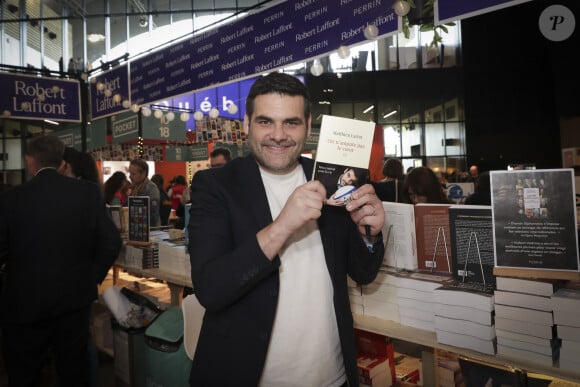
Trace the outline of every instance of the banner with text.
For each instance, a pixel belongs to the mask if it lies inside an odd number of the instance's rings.
[[[14,118],[34,120],[48,119],[63,122],[81,122],[80,85],[78,81],[49,78],[27,75],[5,74],[0,72],[0,83],[4,87],[0,95],[0,114]]]
[[[323,56],[335,51],[342,45],[350,46],[365,41],[364,30],[371,23],[378,28],[378,36],[394,35],[399,29],[399,20],[391,6],[383,1],[371,1],[363,2],[351,0],[333,1],[298,0],[283,2],[230,23],[212,29],[130,62],[131,95],[133,103],[143,104],[161,100],[261,73],[268,72],[310,59]]]
[[[123,65],[101,74],[91,79],[90,84],[90,89],[91,109],[92,119],[96,119],[112,115],[125,110],[130,106],[123,107],[123,100],[130,104],[131,99],[129,83],[128,66]]]

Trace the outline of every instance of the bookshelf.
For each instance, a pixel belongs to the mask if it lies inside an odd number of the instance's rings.
[[[560,369],[555,367],[547,367],[537,364],[517,359],[499,355],[488,355],[467,349],[455,347],[438,343],[435,332],[427,331],[399,324],[395,322],[353,313],[354,327],[360,329],[378,333],[393,338],[418,344],[436,349],[440,349],[450,352],[485,363],[496,364],[506,368],[520,369],[529,373],[542,374],[575,382],[580,382],[580,370],[578,373]]]

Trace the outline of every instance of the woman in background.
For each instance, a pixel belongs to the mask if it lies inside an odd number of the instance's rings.
[[[442,187],[439,179],[435,173],[428,167],[414,167],[408,174],[405,179],[404,186],[404,191],[407,201],[412,204],[425,203],[430,203],[449,204],[451,203]]]
[[[382,174],[385,176],[384,179],[378,182],[371,182],[375,189],[377,195],[381,201],[396,202],[403,202],[403,188],[404,174],[402,162],[397,158],[389,158],[383,163]]]
[[[162,226],[167,226],[169,223],[169,218],[171,213],[172,207],[172,202],[168,194],[164,188],[164,179],[162,175],[158,174],[154,174],[151,178],[151,181],[156,184],[159,190],[160,194],[160,204],[159,208],[161,223]]]
[[[96,163],[93,157],[89,154],[85,152],[81,152],[71,147],[66,147],[63,156],[65,163],[59,171],[62,174],[67,176],[81,179],[94,182],[100,185],[101,181]]]
[[[126,175],[126,174],[120,171],[118,171],[113,173],[109,179],[104,183],[104,196],[105,202],[109,205],[114,205],[127,206],[127,197],[129,194],[131,184]]]

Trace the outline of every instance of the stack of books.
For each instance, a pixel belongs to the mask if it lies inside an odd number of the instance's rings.
[[[410,273],[400,273],[396,278],[396,287],[397,301],[399,310],[400,324],[429,331],[435,331],[435,311],[433,293],[435,289],[450,281],[452,277],[445,275],[439,275],[415,272]]]
[[[347,275],[347,286],[348,288],[351,311],[353,313],[362,315],[364,312],[363,302],[362,295],[361,286],[358,284]]]
[[[559,367],[566,370],[575,371],[580,370],[580,289],[559,288],[551,297],[555,324],[557,328],[557,335],[561,342],[559,357]]]
[[[394,348],[392,340],[385,336],[380,334],[357,329],[355,329],[355,338],[357,353],[357,364],[359,375],[359,381],[361,386],[374,386],[379,387],[391,386],[395,381],[395,377]]]
[[[372,283],[362,286],[362,299],[364,315],[379,318],[385,320],[390,320],[398,323],[400,322],[398,305],[397,300],[396,285],[396,275],[387,269],[381,269],[376,278]]]
[[[467,283],[455,282],[435,289],[433,299],[435,307],[435,331],[438,342],[456,347],[469,349],[483,353],[496,354],[496,335],[494,323],[494,300],[493,289],[477,283]]]
[[[504,277],[496,277],[497,287],[495,294],[495,304],[497,345],[497,353],[505,356],[529,361],[547,366],[552,366],[554,361],[558,357],[559,341],[556,336],[556,331],[553,318],[551,297],[560,282]]]
[[[125,248],[124,263],[128,266],[143,269],[159,268],[159,243],[153,243],[149,246],[135,246],[127,244]]]

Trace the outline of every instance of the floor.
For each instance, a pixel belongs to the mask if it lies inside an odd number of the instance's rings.
[[[92,332],[97,348],[98,365],[99,363],[98,387],[126,387],[126,384],[119,380],[115,375],[115,361],[112,346],[112,331],[110,328],[110,314],[105,313],[109,311],[103,303],[95,303],[94,313],[93,316],[101,316],[100,320],[93,318],[92,323]],[[146,279],[134,277],[124,273],[120,273],[117,285],[121,287],[125,286],[135,290],[143,291],[146,294],[152,294],[155,299],[159,301],[159,305],[166,305],[170,299],[170,292],[166,285]],[[42,383],[39,387],[58,387],[54,381],[51,365],[47,365],[43,371],[42,378]],[[0,350],[0,386],[8,386],[7,377],[2,355]],[[112,276],[111,272],[99,291],[102,291],[113,285]]]

